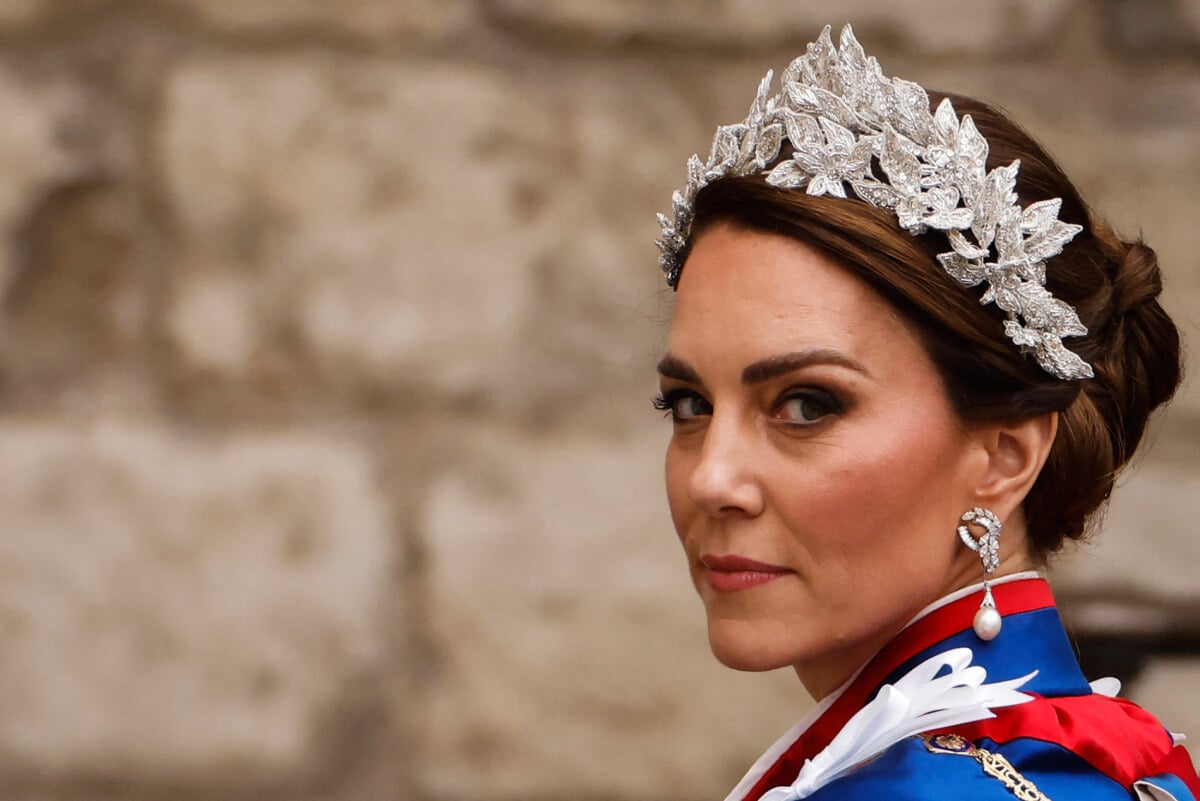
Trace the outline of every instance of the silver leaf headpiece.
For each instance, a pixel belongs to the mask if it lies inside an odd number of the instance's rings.
[[[860,200],[894,212],[902,228],[917,236],[932,228],[945,232],[952,249],[937,256],[946,272],[966,287],[988,284],[979,302],[994,303],[1007,314],[1004,333],[1024,351],[1032,352],[1044,370],[1064,380],[1093,377],[1092,367],[1062,344],[1062,338],[1088,333],[1072,306],[1053,297],[1045,286],[1045,264],[1083,229],[1057,219],[1062,199],[1054,198],[1019,207],[1014,187],[1020,161],[987,172],[988,145],[968,114],[960,119],[947,98],[931,113],[926,91],[916,83],[884,76],[876,59],[865,54],[848,24],[842,31],[838,49],[831,42],[829,27],[784,71],[780,93],[771,95],[773,73],[766,74],[745,122],[718,128],[707,162],[694,155],[688,161],[688,185],[673,194],[673,219],[661,214],[660,263],[670,286],[677,286],[698,192],[721,178],[767,172],[767,182],[781,188],[805,189],[808,194],[847,197],[847,186]],[[785,141],[792,145],[793,156],[772,166]]]

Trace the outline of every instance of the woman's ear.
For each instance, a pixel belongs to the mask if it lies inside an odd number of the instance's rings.
[[[987,463],[982,479],[973,492],[978,504],[994,511],[1002,520],[1006,520],[1019,507],[1035,482],[1048,456],[1056,435],[1058,420],[1058,412],[1052,412],[1016,423],[999,423],[980,426],[972,433],[986,455]]]

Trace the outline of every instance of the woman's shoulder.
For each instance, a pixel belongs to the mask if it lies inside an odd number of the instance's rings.
[[[1074,754],[1055,744],[1031,739],[1020,739],[1000,745],[990,741],[972,742],[958,735],[942,734],[906,738],[844,776],[827,784],[811,797],[815,801],[853,801],[886,798],[896,801],[943,801],[955,798],[969,798],[978,801],[1010,801],[1014,799],[1066,801],[1127,801],[1133,797],[1129,789],[1093,768]],[[1189,795],[1178,797],[1178,801],[1192,801]]]

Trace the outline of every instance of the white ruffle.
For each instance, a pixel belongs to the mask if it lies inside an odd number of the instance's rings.
[[[1121,682],[1118,678],[1109,676],[1093,680],[1089,685],[1093,693],[1104,697],[1113,698],[1117,697],[1121,689]]]
[[[905,738],[919,733],[994,717],[991,709],[1012,706],[1030,701],[1033,697],[1016,691],[1035,676],[1037,671],[1016,679],[986,684],[986,669],[971,664],[974,655],[970,648],[962,647],[943,652],[919,664],[893,684],[883,686],[874,699],[855,714],[824,750],[806,762],[792,785],[770,789],[760,801],[796,801],[804,798]],[[939,676],[948,667],[949,672]]]
[[[1152,780],[1139,780],[1133,784],[1134,795],[1137,801],[1181,801],[1175,795],[1164,788],[1154,784]]]

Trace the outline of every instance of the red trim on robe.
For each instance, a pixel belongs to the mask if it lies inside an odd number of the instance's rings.
[[[946,729],[974,741],[985,737],[1002,744],[1020,738],[1035,739],[1062,746],[1123,787],[1130,788],[1135,781],[1163,773],[1172,773],[1182,781],[1196,798],[1200,799],[1200,782],[1186,750],[1174,745],[1170,735],[1156,718],[1127,699],[1091,695],[1048,698],[1035,696],[1036,700],[1016,706],[994,710],[996,717]]]

